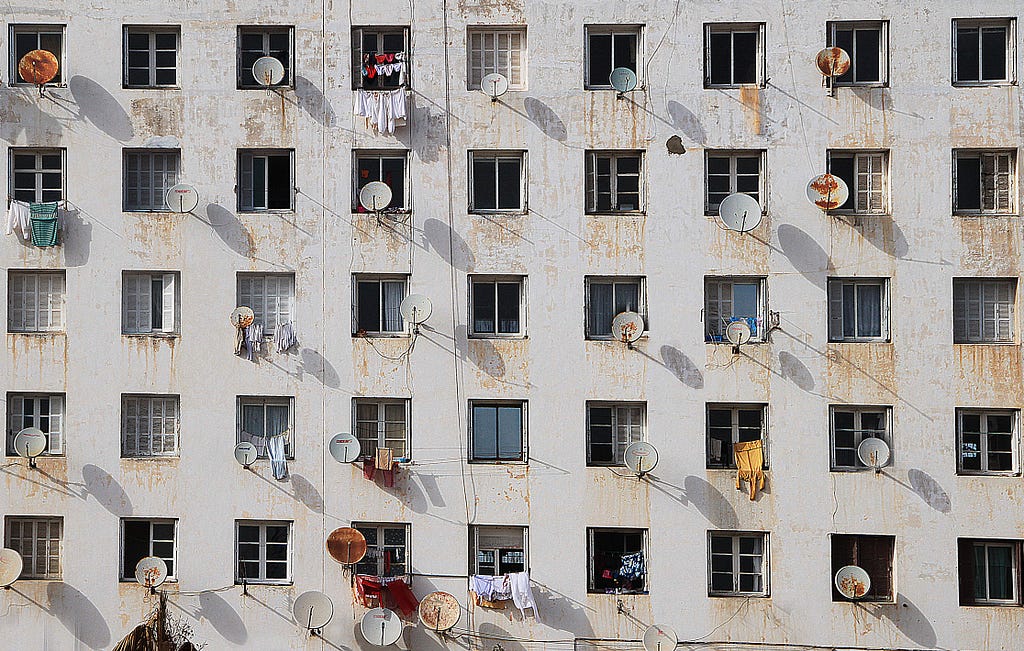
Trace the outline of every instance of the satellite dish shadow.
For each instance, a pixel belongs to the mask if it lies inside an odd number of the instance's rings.
[[[302,348],[299,354],[300,358],[299,372],[303,374],[307,373],[313,376],[325,386],[336,389],[340,388],[341,383],[339,374],[333,365],[316,350],[309,348]]]
[[[445,138],[446,128],[444,114],[431,111],[429,107],[413,106],[412,111],[412,119],[409,121],[417,127],[415,152],[421,161],[427,163],[437,162],[440,158],[441,153],[446,146]]]
[[[912,491],[920,497],[927,504],[934,509],[942,513],[949,513],[951,509],[951,500],[949,496],[935,480],[927,473],[918,469],[909,469],[908,478]]]
[[[527,651],[527,648],[522,644],[514,640],[512,633],[490,622],[483,622],[478,627],[476,633],[484,643],[484,648],[490,647],[492,642],[500,642],[502,648],[506,651]]]
[[[694,389],[702,389],[704,385],[703,374],[693,361],[680,350],[670,345],[663,345],[659,350],[663,365],[682,383]]]
[[[911,601],[901,594],[897,594],[896,604],[880,607],[879,611],[881,615],[890,620],[901,633],[923,648],[936,648],[937,636],[927,616]]]
[[[702,126],[698,117],[686,107],[675,101],[669,101],[666,106],[672,125],[675,129],[683,132],[687,137],[696,142],[702,144],[706,142],[707,136],[706,132]]]
[[[290,474],[290,479],[293,489],[293,494],[294,498],[301,502],[312,511],[316,513],[323,513],[324,509],[324,501],[318,489],[302,475],[296,474]]]
[[[783,253],[798,272],[817,287],[824,289],[826,281],[826,274],[830,270],[831,264],[829,257],[825,250],[803,230],[788,224],[783,224],[778,227],[778,239]]]
[[[48,603],[48,610],[74,638],[86,647],[92,649],[106,648],[111,643],[111,632],[101,613],[86,595],[65,582],[49,582],[46,588]]]
[[[424,244],[435,252],[450,265],[461,271],[470,271],[475,265],[475,257],[467,242],[456,232],[449,228],[448,224],[433,218],[429,218],[424,221],[423,232]]]
[[[298,105],[320,124],[327,127],[334,126],[336,119],[336,115],[331,104],[320,89],[311,80],[299,75],[295,75],[295,93]]]
[[[783,351],[779,353],[780,373],[783,377],[793,382],[796,386],[805,391],[810,392],[814,389],[815,385],[814,378],[808,369],[800,359],[788,352]]]
[[[536,125],[545,134],[555,140],[561,142],[567,139],[567,129],[564,123],[551,108],[541,101],[532,97],[527,97],[524,101],[524,106],[528,119]]]
[[[211,592],[204,592],[199,595],[199,603],[200,607],[199,616],[209,621],[211,625],[224,639],[233,644],[238,645],[244,644],[248,638],[246,625],[234,608],[220,596]]]
[[[506,372],[506,366],[502,355],[490,340],[483,339],[468,339],[467,344],[467,356],[480,371],[497,380],[502,380]]]
[[[206,206],[206,222],[227,246],[240,256],[251,258],[255,253],[255,245],[251,234],[248,229],[237,217],[234,212],[215,203],[211,203]]]
[[[89,260],[93,226],[82,218],[81,211],[76,207],[62,211],[63,225],[64,232],[62,238],[64,262],[66,267],[77,267],[84,266]]]
[[[532,580],[532,590],[537,606],[537,610],[547,626],[579,636],[588,636],[594,633],[586,605],[556,591],[544,585]]]
[[[132,515],[133,507],[129,497],[120,484],[106,471],[92,464],[85,464],[82,469],[82,475],[86,494],[94,497],[100,505],[113,515],[123,517]]]
[[[864,239],[881,251],[896,258],[905,258],[909,251],[909,246],[902,230],[893,218],[889,217],[879,216],[875,218],[870,218],[874,221],[870,225],[865,221],[852,226],[860,232]]]
[[[129,116],[115,98],[98,83],[86,77],[79,75],[75,75],[69,80],[68,87],[79,109],[80,117],[83,117],[109,136],[120,142],[131,140],[134,136],[134,130]]]
[[[724,529],[735,529],[739,527],[739,518],[734,508],[721,492],[715,487],[704,479],[697,476],[689,475],[684,480],[684,490],[678,501],[685,503],[690,502],[711,524]]]

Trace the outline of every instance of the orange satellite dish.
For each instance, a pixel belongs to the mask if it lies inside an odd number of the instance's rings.
[[[367,545],[365,538],[361,532],[353,528],[343,527],[335,530],[330,534],[326,542],[327,549],[332,558],[343,565],[349,565],[357,563],[366,555]]]
[[[46,50],[37,50],[29,51],[20,60],[18,66],[18,73],[24,81],[40,86],[54,79],[59,70],[59,62],[54,54]]]
[[[815,60],[816,65],[821,74],[828,77],[839,77],[845,75],[849,70],[851,66],[851,60],[849,54],[843,49],[836,47],[832,47],[823,49],[817,53]]]

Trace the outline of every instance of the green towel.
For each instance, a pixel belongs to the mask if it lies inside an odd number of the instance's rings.
[[[35,203],[30,204],[32,239],[33,245],[40,247],[55,246],[59,244],[58,229],[57,202]]]

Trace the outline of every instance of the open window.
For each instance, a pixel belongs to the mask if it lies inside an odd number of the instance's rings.
[[[1022,562],[1022,541],[1001,539],[968,539],[962,538],[957,540],[958,548],[959,602],[963,606],[1022,606],[1021,572]]]
[[[638,26],[620,25],[586,25],[585,29],[586,33],[586,71],[585,88],[590,90],[601,89],[611,89],[610,76],[611,71],[617,68],[628,68],[640,77],[641,71],[638,65],[642,28]]]
[[[294,459],[294,399],[286,396],[273,397],[251,396],[238,397],[238,426],[236,443],[247,442],[251,443],[256,447],[260,460],[269,458],[268,446],[271,437],[284,435],[284,450],[286,459]]]
[[[586,339],[612,339],[612,321],[617,314],[628,311],[636,312],[643,316],[646,324],[646,298],[644,293],[645,285],[644,278],[623,276],[598,277],[590,276],[585,278],[586,302]]]
[[[254,63],[261,57],[271,57],[277,59],[284,67],[284,75],[277,87],[294,87],[294,27],[286,26],[239,26],[238,31],[238,57],[237,84],[239,89],[261,89],[267,87],[260,81],[256,80],[252,71]]]
[[[763,23],[714,23],[705,25],[705,88],[734,88],[753,85],[763,86],[765,81],[764,67],[765,27]]]
[[[409,444],[409,424],[410,400],[399,398],[355,398],[353,404],[356,436],[360,443],[360,459],[374,459],[378,448],[390,448],[394,459],[408,458],[410,449]]]
[[[352,61],[353,89],[380,90],[394,89],[408,85],[410,68],[409,27],[362,26],[352,28]]]
[[[953,84],[960,86],[972,86],[1010,84],[1016,82],[1016,20],[1012,18],[1002,18],[990,19],[953,19]]]
[[[527,527],[517,526],[470,525],[470,575],[498,576],[513,573],[528,571],[527,554]]]
[[[59,456],[64,454],[64,423],[65,419],[64,408],[64,394],[7,393],[7,433],[6,456],[16,456],[13,443],[15,435],[24,428],[33,427],[42,430],[46,437],[47,444],[43,454],[50,456]]]
[[[853,471],[867,468],[859,458],[857,448],[866,439],[877,438],[892,446],[891,425],[891,406],[867,406],[834,405],[830,406],[831,425],[831,471]]]
[[[648,589],[647,564],[647,530],[632,528],[588,528],[588,593],[646,594]]]
[[[954,214],[1013,214],[1016,209],[1017,178],[1015,150],[954,150],[953,188]]]
[[[889,214],[889,172],[887,151],[837,150],[828,150],[827,171],[845,182],[849,190],[849,195],[845,203],[832,211],[855,214]]]
[[[588,402],[586,407],[587,411],[587,465],[592,466],[624,466],[624,450],[632,443],[646,440],[646,402]]]
[[[587,212],[596,214],[607,213],[635,213],[644,211],[642,200],[642,175],[643,151],[587,151],[586,156],[586,168]]]
[[[889,340],[889,322],[888,279],[828,278],[828,288],[829,342],[864,342]]]
[[[179,311],[178,272],[124,272],[122,276],[122,333],[134,335],[171,334],[179,331]]]
[[[726,332],[730,323],[737,321],[745,321],[750,328],[752,342],[766,341],[765,317],[766,313],[765,279],[756,277],[705,277],[705,341],[709,343],[728,343]]]
[[[145,519],[121,519],[121,569],[120,580],[129,582],[136,581],[135,572],[136,565],[142,558],[153,556],[161,559],[167,564],[167,579],[174,582],[176,574],[175,562],[176,554],[176,520],[170,519],[151,520]]]
[[[22,57],[34,50],[44,50],[53,54],[58,62],[59,66],[56,76],[48,83],[55,85],[66,85],[66,59],[64,55],[65,25],[11,24],[9,27],[10,61],[8,77],[10,85],[32,85],[23,80],[18,72],[18,65]]]
[[[763,532],[742,532],[708,531],[709,585],[709,596],[768,596],[768,534]]]
[[[238,150],[238,167],[239,177],[238,192],[239,212],[289,211],[293,210],[294,171],[293,166],[294,150]]]
[[[895,540],[894,536],[874,535],[861,535],[831,534],[831,573],[829,580],[832,586],[833,601],[848,601],[835,587],[834,576],[844,566],[853,565],[864,569],[870,578],[870,587],[866,594],[857,601],[892,602],[895,596],[894,585],[894,560]]]
[[[833,83],[838,86],[883,86],[888,84],[888,21],[837,21],[828,23],[828,47],[838,47],[847,52],[851,60],[850,69],[843,75],[835,78]]]
[[[366,184],[373,182],[383,182],[392,190],[392,200],[385,212],[394,212],[409,208],[407,189],[408,185],[407,166],[408,152],[404,150],[380,151],[355,151],[355,181],[353,185],[353,209],[357,212],[367,212],[359,201],[359,193]]]
[[[707,469],[737,469],[735,454],[733,449],[736,443],[759,441],[765,444],[767,404],[732,404],[710,403],[707,406]],[[764,468],[768,465],[767,453],[764,453]]]
[[[355,567],[355,574],[386,577],[395,577],[407,575],[409,570],[409,549],[410,525],[395,523],[357,523],[351,525],[361,533],[367,541],[367,551],[365,556]]]

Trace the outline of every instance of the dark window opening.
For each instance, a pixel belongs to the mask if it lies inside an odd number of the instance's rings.
[[[620,593],[631,594],[646,593],[647,581],[645,546],[646,531],[638,529],[621,530],[589,529],[590,551],[589,591],[593,593]]]
[[[848,601],[838,592],[834,580],[835,575],[843,566],[854,565],[864,569],[870,578],[871,585],[860,601],[888,602],[893,600],[893,562],[895,538],[891,536],[853,535],[832,534],[831,538],[832,558],[832,573],[831,577],[833,601]]]

